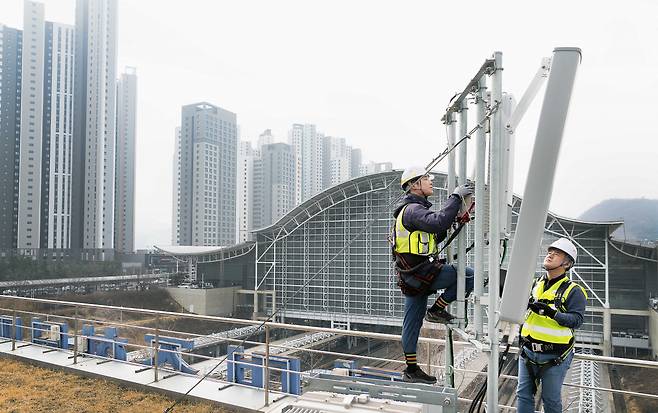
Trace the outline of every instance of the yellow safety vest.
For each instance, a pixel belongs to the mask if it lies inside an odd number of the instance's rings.
[[[437,253],[438,252],[436,235],[423,231],[418,230],[411,232],[405,228],[402,222],[402,218],[408,204],[406,204],[397,216],[394,232],[395,244],[395,252],[400,253],[408,253],[423,256],[429,256]]]
[[[561,344],[569,344],[574,336],[574,332],[571,328],[562,326],[555,320],[547,316],[540,315],[528,309],[521,333],[523,337],[531,336],[534,340],[539,340],[543,342]],[[545,282],[544,278],[537,282],[532,291],[532,296],[533,300],[547,300],[551,308],[558,310],[555,306],[555,300],[556,294],[561,284],[571,280],[566,276],[548,289],[544,292]],[[587,295],[584,289],[575,283],[571,282],[562,295],[561,306],[563,306],[570,292],[577,287],[581,289],[587,299]]]

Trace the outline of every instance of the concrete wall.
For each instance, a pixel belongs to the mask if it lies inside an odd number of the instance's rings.
[[[235,313],[236,301],[236,292],[241,288],[241,286],[207,289],[190,289],[174,287],[166,289],[175,300],[188,311],[202,315],[227,316],[231,316]]]

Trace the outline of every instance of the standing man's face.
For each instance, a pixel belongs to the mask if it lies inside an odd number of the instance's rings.
[[[567,259],[566,254],[562,251],[551,247],[548,251],[543,263],[545,269],[554,269],[560,267]]]

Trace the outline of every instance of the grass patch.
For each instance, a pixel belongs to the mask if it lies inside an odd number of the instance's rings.
[[[148,393],[126,388],[109,381],[83,377],[68,373],[38,367],[14,360],[0,359],[0,411],[7,412],[132,412],[136,413],[153,412],[163,412],[174,400],[156,393]],[[229,412],[211,403],[182,402],[173,410],[177,413],[190,412]]]

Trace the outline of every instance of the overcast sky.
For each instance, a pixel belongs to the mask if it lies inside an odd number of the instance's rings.
[[[119,0],[119,71],[126,66],[137,67],[138,83],[136,246],[141,248],[155,244],[170,244],[174,129],[180,122],[180,106],[205,100],[236,113],[243,139],[253,140],[268,127],[283,142],[292,123],[315,123],[324,134],[346,138],[350,145],[362,148],[365,160],[392,161],[395,168],[426,163],[446,145],[445,128],[439,121],[450,98],[470,80],[484,60],[495,50],[503,51],[504,74],[503,88],[520,99],[542,59],[559,46],[579,46],[583,53],[567,125],[550,208],[552,212],[572,218],[606,198],[658,198],[658,133],[654,122],[658,111],[658,1],[577,2],[481,1],[455,2],[309,1]],[[517,130],[514,190],[522,194],[541,104],[541,93]],[[47,19],[73,24],[75,0],[45,0]],[[22,0],[1,0],[0,23],[22,28]]]

